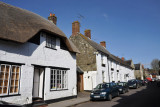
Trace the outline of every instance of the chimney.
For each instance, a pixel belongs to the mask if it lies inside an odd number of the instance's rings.
[[[106,42],[105,41],[101,41],[100,44],[102,46],[106,48]]]
[[[91,39],[91,30],[90,29],[86,29],[84,32],[85,36]]]
[[[78,21],[74,21],[72,24],[72,36],[75,36],[79,31],[80,33],[80,23]]]
[[[52,22],[56,25],[57,21],[57,16],[56,18],[55,14],[50,13],[50,17],[49,15],[48,20]]]
[[[125,58],[124,57],[121,58],[124,62]]]

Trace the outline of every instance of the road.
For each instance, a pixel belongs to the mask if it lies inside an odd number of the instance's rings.
[[[112,99],[112,101],[91,101],[77,105],[73,106],[74,107],[160,107],[160,87],[157,87],[155,83],[150,84],[152,85],[144,86],[140,87],[142,88],[134,89],[130,89],[130,91],[128,93],[122,94],[118,97]]]

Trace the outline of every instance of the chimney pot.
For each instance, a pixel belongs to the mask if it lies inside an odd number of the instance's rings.
[[[57,21],[57,16],[56,18],[55,14],[50,13],[50,17],[49,15],[48,20],[52,22],[56,25]]]
[[[78,21],[74,21],[72,24],[72,36],[75,36],[79,31],[80,33],[80,23]]]
[[[50,16],[52,16],[52,13],[50,13]]]
[[[91,39],[91,30],[90,29],[86,29],[84,32],[85,36]]]
[[[106,48],[106,42],[105,41],[101,41],[100,44],[102,46]]]
[[[125,58],[124,57],[121,58],[124,62]]]

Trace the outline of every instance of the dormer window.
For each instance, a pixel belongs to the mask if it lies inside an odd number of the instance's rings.
[[[56,38],[48,35],[46,37],[46,47],[54,49],[56,49]]]

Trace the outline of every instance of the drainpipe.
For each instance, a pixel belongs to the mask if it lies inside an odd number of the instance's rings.
[[[91,75],[92,87],[92,91],[93,89],[93,79]]]
[[[108,71],[109,81],[110,83],[110,75],[109,70],[110,72],[109,67],[109,63],[107,58],[108,67]]]

